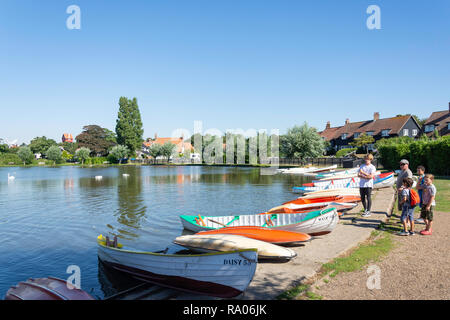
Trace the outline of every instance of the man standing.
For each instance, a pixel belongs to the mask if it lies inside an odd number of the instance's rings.
[[[402,206],[400,203],[402,199],[401,194],[403,190],[403,179],[406,178],[412,178],[413,176],[412,172],[409,168],[409,161],[403,158],[400,162],[400,168],[401,170],[397,178],[396,183],[398,195],[397,194],[398,202],[398,208],[401,212]]]

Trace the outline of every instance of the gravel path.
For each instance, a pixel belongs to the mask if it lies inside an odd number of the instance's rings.
[[[379,261],[374,264],[380,268],[381,289],[368,290],[366,283],[368,278],[371,274],[367,274],[367,266],[360,271],[339,274],[327,284],[320,285],[319,289],[313,287],[313,292],[321,295],[323,299],[352,300],[424,300],[431,299],[446,300],[450,299],[450,213],[444,212],[435,212],[435,219],[432,236],[423,236],[419,234],[405,237],[392,235],[396,246],[390,253]],[[415,231],[420,231],[424,228],[424,224],[416,224]]]

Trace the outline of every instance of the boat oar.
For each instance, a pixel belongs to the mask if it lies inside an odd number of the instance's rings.
[[[216,221],[209,218],[207,219],[212,222],[223,226],[223,227],[227,227],[228,226],[224,224]]]

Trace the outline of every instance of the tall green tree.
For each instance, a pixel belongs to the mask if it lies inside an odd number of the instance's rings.
[[[106,156],[111,148],[115,144],[107,139],[108,135],[103,128],[97,125],[88,125],[83,127],[83,132],[77,136],[76,135],[76,140],[79,147],[84,147],[90,149],[92,156]]]
[[[22,161],[24,165],[29,164],[31,164],[34,159],[34,155],[29,147],[25,146],[21,147],[20,147],[17,154]]]
[[[325,150],[326,143],[313,127],[309,127],[306,122],[301,126],[295,126],[289,129],[286,135],[280,136],[280,150],[283,155],[290,158],[298,158],[303,159],[309,157],[316,157],[320,156],[324,154]]]
[[[43,136],[41,137],[37,137],[31,140],[29,147],[33,153],[42,153],[40,154],[46,155],[46,151],[52,146],[57,146],[57,144],[55,140],[46,138],[47,137]]]
[[[131,154],[129,155],[135,155],[136,150],[142,149],[141,148],[143,140],[143,126],[139,109],[136,97],[131,100],[125,97],[120,97],[119,102],[119,107],[118,116],[116,122],[116,126],[115,130],[117,135],[117,143],[121,145],[125,145],[129,150]]]

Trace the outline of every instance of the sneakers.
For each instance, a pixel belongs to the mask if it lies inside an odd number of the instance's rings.
[[[370,211],[366,211],[362,214],[360,215],[363,217],[367,217],[371,216],[371,212]]]
[[[411,231],[409,231],[409,235],[411,236],[414,236],[415,234],[415,232]]]
[[[408,236],[411,234],[409,232],[403,231],[398,233],[397,234],[397,235],[402,236]]]

